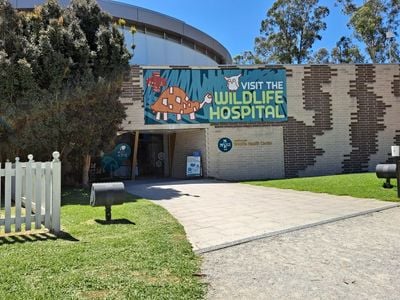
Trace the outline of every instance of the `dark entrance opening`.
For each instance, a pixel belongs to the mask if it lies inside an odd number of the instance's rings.
[[[164,151],[164,138],[162,134],[140,134],[139,139],[137,157],[137,174],[136,174],[139,178],[148,177],[164,177],[165,154]]]

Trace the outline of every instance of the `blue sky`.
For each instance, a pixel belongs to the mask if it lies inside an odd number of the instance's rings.
[[[174,17],[205,32],[223,44],[233,56],[247,50],[253,50],[254,42],[254,38],[259,35],[261,21],[265,18],[266,12],[271,6],[273,1],[250,0],[246,1],[232,0],[202,0],[198,1],[178,0],[118,0],[120,1],[146,8]],[[342,14],[339,7],[333,5],[334,0],[320,0],[320,4],[328,6],[330,10],[330,14],[326,19],[328,29],[322,33],[323,39],[315,44],[314,50],[323,47],[332,48],[338,39],[343,35],[350,35],[351,33],[346,27],[347,17]]]

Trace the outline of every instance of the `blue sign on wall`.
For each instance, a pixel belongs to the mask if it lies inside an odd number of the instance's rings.
[[[229,152],[232,148],[233,145],[232,140],[226,137],[222,138],[218,141],[218,147],[220,151],[225,152]]]
[[[108,154],[103,156],[101,162],[103,168],[107,171],[114,171],[120,168],[122,164],[123,161],[129,159],[131,154],[131,148],[128,144],[124,143],[123,143],[116,145],[112,152]]]
[[[144,104],[145,124],[163,124],[167,123],[180,124],[215,123],[232,122],[276,122],[287,121],[286,69],[277,69],[144,69]]]

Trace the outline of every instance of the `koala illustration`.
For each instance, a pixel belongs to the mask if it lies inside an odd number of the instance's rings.
[[[229,77],[225,77],[224,75],[224,78],[227,82],[227,86],[229,91],[236,91],[239,87],[239,79],[241,76],[241,74],[237,74],[239,75]]]

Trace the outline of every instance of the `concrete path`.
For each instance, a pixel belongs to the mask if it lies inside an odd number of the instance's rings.
[[[400,208],[395,208],[289,233],[204,254],[203,259],[202,273],[208,285],[207,299],[331,299],[375,299],[396,300],[400,299]]]
[[[195,251],[203,253],[258,239],[312,226],[327,223],[349,217],[398,206],[396,204],[369,199],[360,199],[344,196],[336,196],[306,192],[260,187],[244,184],[210,180],[158,181],[138,181],[125,183],[128,192],[153,201],[167,209],[184,227],[189,240],[192,244]]]

